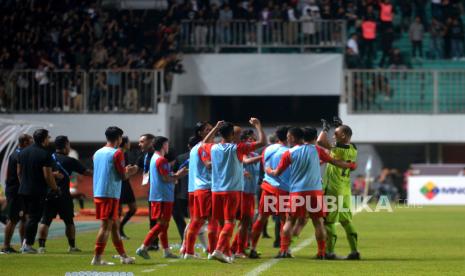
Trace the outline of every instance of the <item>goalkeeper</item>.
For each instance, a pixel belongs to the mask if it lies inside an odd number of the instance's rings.
[[[331,196],[336,198],[337,209],[328,213],[325,220],[325,225],[327,233],[326,250],[326,259],[341,259],[334,254],[335,245],[337,240],[336,223],[339,222],[345,230],[348,242],[350,246],[351,252],[345,259],[352,260],[360,260],[360,255],[357,246],[358,235],[352,223],[352,214],[350,210],[351,204],[351,188],[350,169],[346,169],[335,166],[331,164],[327,164],[326,170],[323,179],[323,189],[326,196]],[[347,162],[356,162],[357,156],[357,149],[355,145],[351,143],[352,130],[349,126],[343,125],[341,120],[335,116],[334,121],[335,132],[334,137],[336,143],[333,145],[329,142],[328,133],[330,129],[330,125],[326,120],[322,119],[323,126],[323,130],[320,134],[317,141],[318,145],[331,150],[331,157],[335,159],[345,160]],[[338,210],[339,206],[343,206],[343,210]],[[343,201],[342,204],[338,201]]]

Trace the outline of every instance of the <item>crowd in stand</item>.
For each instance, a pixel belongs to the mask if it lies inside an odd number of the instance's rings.
[[[411,46],[411,58],[416,59],[430,58],[435,59],[451,59],[458,60],[464,58],[464,24],[461,17],[464,13],[463,1],[459,0],[405,0],[395,3],[390,0],[371,1],[367,0],[362,7],[364,11],[355,24],[355,30],[347,42],[346,54],[347,58],[347,68],[359,68],[388,67],[392,69],[404,69],[410,66],[407,57],[398,48],[394,47],[394,41],[404,34],[408,35]],[[430,45],[424,45],[425,32],[430,32]],[[377,48],[382,53],[379,64],[373,64],[377,57]],[[431,5],[431,18],[426,17],[428,5]],[[395,25],[394,16],[399,16],[400,20]],[[424,47],[428,48],[428,55],[425,54]]]

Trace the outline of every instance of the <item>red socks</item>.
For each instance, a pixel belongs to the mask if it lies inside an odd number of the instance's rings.
[[[185,253],[192,255],[195,253],[194,250],[196,238],[200,230],[203,225],[203,221],[201,220],[194,220],[189,224],[189,228],[186,235],[186,240]]]
[[[258,220],[253,224],[252,231],[252,248],[255,249],[256,247],[261,234],[262,233],[264,224],[259,220]]]
[[[99,256],[103,254],[106,244],[105,242],[96,242],[95,244],[95,248],[94,252],[96,256]]]
[[[229,254],[230,246],[230,240],[233,234],[234,228],[234,223],[225,223],[225,224],[220,234],[216,250],[218,250],[223,253],[225,254]]]
[[[318,256],[324,256],[326,251],[326,241],[324,240],[317,240],[318,248]]]
[[[144,243],[143,241],[144,246],[150,246],[153,241],[159,234],[163,229],[163,225],[162,225],[158,223],[150,230],[145,238]]]
[[[167,249],[169,248],[168,239],[168,235],[167,233],[168,229],[168,225],[163,225],[159,235],[160,241],[163,248],[163,249]]]
[[[123,255],[126,254],[123,244],[124,243],[120,240],[116,241],[118,242],[113,242],[113,244],[115,248],[119,254],[119,255]]]
[[[208,224],[208,251],[209,253],[213,253],[217,245],[218,237],[218,223],[216,220],[212,219],[211,218]]]

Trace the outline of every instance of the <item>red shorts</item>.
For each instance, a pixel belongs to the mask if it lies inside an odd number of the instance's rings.
[[[231,191],[229,192],[212,192],[212,212],[213,218],[220,221],[225,220],[231,220],[229,221],[235,220],[237,211],[240,207],[241,191]]]
[[[94,202],[96,211],[96,219],[103,220],[111,219],[115,220],[119,219],[119,199],[113,198],[94,198]]]
[[[284,214],[287,212],[280,212],[280,198],[282,197],[281,201],[286,203],[288,202],[287,198],[289,194],[288,192],[279,189],[275,187],[264,181],[261,186],[262,190],[260,201],[259,210],[259,214],[274,215]],[[272,204],[265,208],[265,203]]]
[[[241,195],[240,212],[238,218],[239,219],[243,219],[244,217],[248,217],[253,219],[255,210],[255,194],[242,192]]]
[[[311,218],[319,218],[325,216],[326,210],[323,193],[320,189],[315,191],[310,191],[298,192],[290,193],[290,216],[295,217],[302,218],[307,216],[308,213]]]
[[[189,215],[191,219],[194,217],[194,192],[189,192],[188,195],[188,203]]]
[[[199,190],[195,191],[194,200],[194,210],[193,217],[200,218],[207,218],[211,217],[212,213],[212,194],[211,190],[203,189],[205,190]]]
[[[150,202],[151,206],[151,213],[150,215],[152,220],[156,220],[159,219],[163,220],[168,221],[171,219],[174,202]]]

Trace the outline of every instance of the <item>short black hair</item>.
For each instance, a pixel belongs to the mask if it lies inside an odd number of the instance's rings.
[[[155,139],[153,143],[153,146],[156,151],[158,151],[162,149],[164,143],[168,141],[168,138],[162,136],[159,136],[155,137]]]
[[[288,131],[295,139],[299,140],[303,139],[304,134],[303,133],[302,129],[298,127],[290,127]]]
[[[234,132],[234,125],[230,122],[226,122],[220,127],[219,131],[220,135],[224,138],[230,137]]]
[[[18,143],[21,147],[25,145],[27,143],[28,143],[31,138],[31,136],[27,134],[23,133],[25,134],[21,134],[18,138]]]
[[[67,136],[61,135],[59,136],[57,136],[54,141],[56,151],[57,150],[63,150],[69,142],[69,140]]]
[[[276,129],[275,134],[279,141],[283,142],[287,140],[287,133],[290,127],[288,126],[278,126]]]
[[[106,129],[105,134],[107,141],[113,142],[117,140],[119,137],[123,136],[123,130],[116,126],[111,126]]]
[[[125,146],[125,145],[129,143],[129,139],[128,136],[123,136],[122,139],[122,141],[119,147],[121,147],[121,148]]]
[[[200,137],[199,132],[203,131],[209,124],[208,122],[204,121],[199,121],[201,122],[197,122],[194,128],[194,135],[198,137]]]
[[[303,130],[303,134],[304,134],[303,138],[305,142],[309,142],[314,141],[317,137],[317,133],[318,135],[317,129],[313,127],[304,127]]]
[[[350,127],[346,125],[343,125],[339,126],[341,129],[342,133],[343,133],[350,138],[352,137],[352,131]]]
[[[246,140],[251,137],[254,133],[255,132],[251,129],[247,129],[242,131],[240,139],[243,141]]]
[[[201,140],[196,136],[191,136],[188,140],[188,145],[191,147],[193,147],[198,144]]]
[[[153,141],[155,138],[156,137],[152,134],[148,133],[144,134],[143,134],[139,137],[146,137],[146,139],[151,140]]]
[[[33,134],[33,139],[36,144],[41,144],[47,139],[49,135],[49,131],[45,129],[37,129]]]

